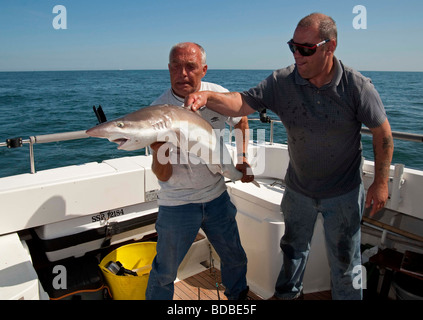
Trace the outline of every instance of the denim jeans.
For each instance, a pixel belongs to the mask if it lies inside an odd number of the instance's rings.
[[[322,214],[324,221],[323,223],[329,263],[331,270],[332,299],[362,300],[362,289],[352,283],[358,272],[354,267],[361,265],[360,240],[361,242],[360,224],[364,208],[364,188],[362,184],[358,187],[345,195],[327,199],[313,199],[286,188],[282,201],[281,207],[285,223],[285,232],[280,244],[283,254],[283,264],[275,286],[275,295],[280,298],[292,298],[301,293],[303,286],[303,278],[308,256],[315,223],[318,213]]]
[[[146,300],[172,300],[174,292],[174,281],[177,275],[178,268],[194,240],[201,226],[220,258],[222,281],[226,289],[224,294],[230,299],[237,299],[240,293],[247,288],[246,280],[247,262],[246,255],[241,245],[235,217],[237,210],[230,200],[229,194],[225,191],[221,196],[207,203],[194,203],[178,206],[160,206],[156,226],[156,230],[158,234],[157,253],[152,265],[146,292]]]

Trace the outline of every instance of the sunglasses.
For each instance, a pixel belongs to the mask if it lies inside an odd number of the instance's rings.
[[[303,56],[310,56],[314,54],[316,52],[317,48],[325,44],[331,40],[327,39],[321,42],[314,45],[305,44],[301,44],[295,43],[292,38],[288,43],[290,49],[292,53],[294,53],[298,50],[299,53]]]

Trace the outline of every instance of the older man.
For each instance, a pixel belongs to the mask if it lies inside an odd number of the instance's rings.
[[[323,14],[315,13],[302,19],[297,26],[293,37],[288,43],[296,64],[276,71],[256,87],[242,93],[219,94],[211,92],[201,92],[190,95],[185,101],[195,110],[204,105],[219,112],[233,116],[246,115],[264,108],[271,109],[280,117],[287,131],[290,161],[285,180],[287,185],[281,205],[285,223],[285,233],[281,240],[281,247],[284,254],[283,265],[276,284],[275,298],[292,299],[299,297],[303,286],[302,282],[317,213],[321,213],[324,219],[325,236],[331,268],[332,294],[333,299],[362,299],[362,290],[353,284],[356,267],[360,265],[360,223],[364,207],[372,207],[371,215],[383,208],[388,197],[389,169],[393,151],[393,141],[390,127],[382,102],[371,81],[345,65],[334,56],[337,43],[337,28],[333,19]],[[362,123],[369,127],[373,135],[375,166],[375,176],[373,184],[368,188],[366,201],[360,171],[362,161],[360,131]]]
[[[245,299],[248,292],[246,281],[247,258],[241,245],[235,217],[236,209],[230,200],[223,177],[219,174],[212,174],[204,163],[167,162],[162,163],[158,156],[158,149],[167,147],[161,143],[156,143],[151,146],[153,150],[153,161],[152,168],[158,179],[161,187],[159,194],[159,211],[156,228],[158,234],[157,253],[153,263],[146,292],[146,299],[172,299],[174,291],[174,281],[176,277],[178,268],[201,227],[214,247],[220,258],[221,265],[222,281],[226,289],[224,294],[230,299]],[[169,68],[171,87],[151,104],[170,104],[183,106],[186,95],[203,90],[222,92],[229,91],[218,85],[201,81],[207,72],[206,55],[203,49],[200,45],[193,43],[181,43],[176,45],[171,49],[169,57]],[[211,124],[213,128],[223,130],[227,122],[241,130],[244,137],[247,137],[248,121],[246,117],[238,118],[229,118],[211,110],[201,111],[202,116]],[[254,177],[245,175],[248,165],[245,155],[248,140],[236,141],[239,152],[237,168],[244,173],[243,182],[251,181]],[[178,155],[166,159],[180,159]],[[178,153],[176,147],[172,152]]]

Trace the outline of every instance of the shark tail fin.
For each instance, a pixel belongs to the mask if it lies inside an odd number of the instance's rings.
[[[256,187],[261,188],[260,184],[256,181],[254,180],[250,183],[253,183]]]

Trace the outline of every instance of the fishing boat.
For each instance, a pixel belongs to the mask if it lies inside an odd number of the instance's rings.
[[[70,272],[67,263],[79,263],[83,271],[89,272],[86,259],[97,256],[129,243],[137,243],[154,240],[157,211],[157,194],[159,187],[157,179],[151,170],[152,155],[147,154],[124,157],[39,171],[34,166],[34,144],[89,138],[84,131],[79,131],[28,137],[28,139],[13,139],[0,143],[0,147],[14,148],[29,144],[31,172],[0,178],[0,200],[2,207],[0,230],[0,300],[39,300],[62,298],[51,294],[48,288],[62,285],[60,276]],[[284,232],[284,221],[280,211],[280,203],[285,191],[284,178],[289,159],[287,144],[273,142],[273,132],[280,121],[267,119],[266,130],[270,130],[270,141],[260,142],[250,140],[248,155],[259,188],[253,184],[227,181],[227,188],[233,202],[237,208],[237,221],[242,243],[248,258],[247,280],[251,291],[261,299],[268,299],[273,295],[275,282],[283,261],[279,241]],[[388,295],[392,298],[391,278],[386,278],[389,272],[398,270],[374,258],[389,251],[402,256],[407,252],[423,253],[423,171],[408,168],[401,164],[393,164],[390,171],[389,190],[389,199],[384,210],[371,219],[365,215],[362,225],[362,242],[368,249],[364,252],[375,262],[380,273],[377,282],[377,292],[389,290]],[[304,278],[304,293],[309,294],[330,291],[330,278],[323,232],[322,219],[319,215],[315,228],[309,259]],[[219,269],[219,258],[201,230],[199,235],[179,268],[177,281],[181,282],[205,271],[212,265]],[[364,159],[362,171],[366,190],[374,180],[374,162]],[[394,132],[394,138],[422,142],[422,135]],[[227,143],[228,150],[235,156],[235,148],[232,140]],[[362,268],[360,282],[365,287],[366,268]],[[363,128],[362,134],[370,134],[369,129]],[[104,299],[104,290],[97,298]],[[71,285],[69,280],[64,287]],[[88,292],[97,291],[92,288]]]

